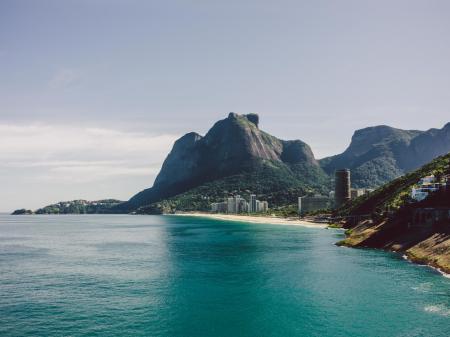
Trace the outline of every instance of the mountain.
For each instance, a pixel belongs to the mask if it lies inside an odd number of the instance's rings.
[[[353,136],[349,147],[341,154],[325,158],[319,161],[322,168],[331,176],[336,169],[345,167],[351,170],[353,187],[375,188],[419,167],[439,156],[450,152],[450,122],[441,129],[431,129],[427,131],[407,130],[396,129],[385,125],[365,128],[355,132]]]
[[[450,218],[450,185],[442,186],[440,190],[430,194],[427,198],[419,202],[411,198],[412,188],[425,176],[434,175],[439,180],[450,179],[450,154],[437,158],[417,170],[398,178],[376,190],[368,196],[363,196],[345,205],[335,213],[338,218],[343,217],[348,236],[341,244],[354,247],[371,247],[403,252],[414,261],[429,264],[442,269],[450,273]],[[442,219],[433,223],[432,219],[436,219],[439,215]]]
[[[126,203],[122,205],[122,209],[131,210],[182,194],[194,188],[199,188],[208,183],[208,188],[202,188],[202,198],[209,200],[222,200],[226,191],[239,191],[271,195],[294,188],[299,193],[323,190],[327,185],[327,191],[330,186],[329,179],[315,158],[309,146],[300,140],[287,141],[281,140],[259,129],[259,117],[255,114],[240,115],[235,113],[230,113],[228,117],[215,123],[205,136],[192,132],[185,135],[176,141],[171,151],[165,160],[153,186],[135,195]]]

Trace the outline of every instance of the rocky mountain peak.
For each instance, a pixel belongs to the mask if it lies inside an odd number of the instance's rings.
[[[301,141],[283,141],[259,129],[259,116],[253,113],[249,114],[238,114],[230,111],[227,118],[217,121],[204,137],[194,132],[188,133],[176,141],[171,151],[165,160],[152,188],[143,191],[129,200],[134,207],[154,202],[162,198],[181,193],[189,189],[207,182],[246,172],[253,172],[255,167],[268,166],[270,171],[277,166],[282,167],[292,174],[289,170],[289,165],[302,166],[307,173],[310,167],[318,175],[325,175],[318,165],[309,146]]]

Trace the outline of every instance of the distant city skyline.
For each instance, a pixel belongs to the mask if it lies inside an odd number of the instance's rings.
[[[450,35],[450,3],[446,1],[226,1],[93,1],[19,1],[5,0],[0,2],[0,183],[0,212],[22,207],[35,209],[61,200],[114,198],[127,199],[136,192],[151,185],[175,139],[192,130],[204,135],[212,124],[230,112],[259,114],[262,129],[282,139],[300,139],[309,144],[317,159],[344,151],[356,129],[382,124],[404,129],[440,128],[450,120],[450,46],[447,42]]]

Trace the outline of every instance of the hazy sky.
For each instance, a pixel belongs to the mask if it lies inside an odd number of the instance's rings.
[[[109,197],[128,199],[133,193],[150,186],[174,139],[189,131],[205,133],[212,124],[232,111],[242,113],[260,113],[261,128],[283,139],[301,139],[309,144],[318,158],[341,152],[346,148],[355,129],[380,124],[413,129],[441,128],[450,118],[450,1],[394,1],[339,1],[193,0],[177,1],[89,0],[41,1],[0,0],[0,212],[21,207],[36,208],[53,202],[78,198],[93,199]]]

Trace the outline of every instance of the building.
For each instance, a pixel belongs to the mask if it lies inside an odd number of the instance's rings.
[[[233,214],[236,213],[236,203],[234,198],[233,197],[229,197],[227,200],[227,213]]]
[[[255,213],[258,212],[267,212],[269,208],[268,207],[268,201],[260,201],[256,199],[256,195],[250,195],[250,203],[243,198],[239,195],[234,195],[236,196],[225,198],[224,202],[215,203],[211,203],[211,212],[216,213],[222,213],[235,214],[251,212]]]
[[[326,196],[318,195],[314,195],[316,196],[311,196],[299,197],[298,200],[298,213],[302,215],[303,214],[308,213],[314,211],[328,209],[330,206],[330,198]]]
[[[236,195],[235,197],[234,195],[234,201],[235,205],[234,206],[234,213],[240,213],[240,203],[241,199],[240,195]]]
[[[267,212],[269,208],[268,207],[268,202],[266,201],[261,201],[260,204],[260,210],[258,211],[263,212]]]
[[[373,192],[373,189],[351,189],[351,198],[352,200],[364,195],[369,194]]]
[[[351,183],[350,176],[350,169],[341,169],[335,171],[335,207],[338,208],[351,199],[351,191],[350,187]]]
[[[435,225],[441,223],[450,223],[450,208],[442,207],[438,207],[436,208],[418,208],[413,211],[412,222],[412,227],[427,227]]]
[[[257,203],[256,196],[255,194],[251,194],[250,197],[249,207],[249,211],[250,213],[254,213],[257,212]]]
[[[412,188],[411,194],[411,198],[415,200],[416,201],[421,201],[425,199],[428,195],[429,193],[433,192],[438,191],[441,187],[446,186],[446,182],[442,183],[436,182],[435,176],[433,175],[429,175],[431,176],[427,176],[420,179],[417,185]]]
[[[240,212],[242,213],[244,213],[248,212],[249,206],[248,202],[246,200],[242,198],[240,201]]]
[[[351,189],[351,198],[352,200],[364,195],[365,194],[365,190],[363,189]]]
[[[228,209],[228,203],[226,202],[220,202],[218,203],[212,203],[211,206],[211,212],[216,213],[226,213]]]

